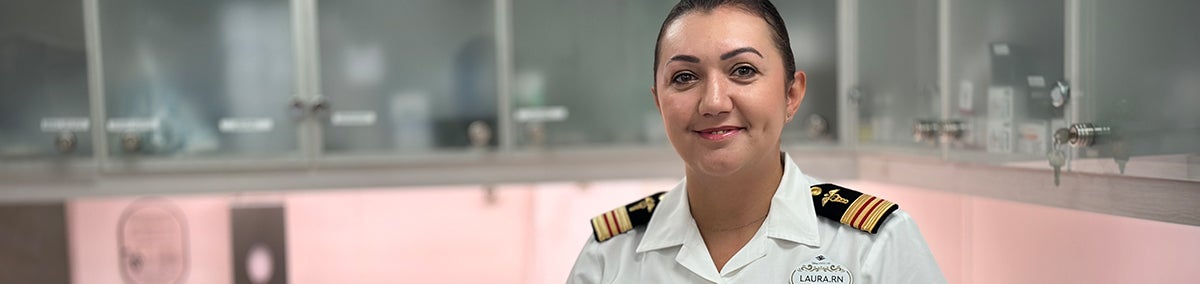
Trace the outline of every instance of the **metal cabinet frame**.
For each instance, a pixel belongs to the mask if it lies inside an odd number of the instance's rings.
[[[176,160],[148,160],[116,158],[109,155],[105,130],[93,129],[93,157],[89,159],[50,159],[0,166],[8,173],[0,173],[0,204],[97,196],[143,195],[414,186],[446,184],[480,184],[485,185],[555,181],[588,181],[608,179],[676,178],[683,176],[682,162],[667,144],[631,147],[519,149],[515,146],[510,107],[513,60],[511,0],[494,0],[497,45],[498,131],[500,143],[498,149],[409,155],[322,156],[322,130],[316,118],[308,117],[299,126],[300,156],[273,160],[224,158]],[[949,161],[951,155],[963,155],[945,145],[925,149],[858,145],[858,118],[851,92],[857,79],[857,0],[838,0],[838,101],[838,145],[784,145],[806,173],[828,180],[860,179],[912,186],[972,196],[978,196],[1190,225],[1200,224],[1200,182],[1068,172],[1063,173],[1063,186],[1054,186],[1049,170]],[[315,0],[291,0],[298,97],[315,98],[320,90]],[[103,122],[106,116],[97,0],[83,0],[92,122]],[[1066,0],[1066,73],[1068,80],[1079,82],[1080,0]],[[938,0],[939,88],[949,90],[949,19],[951,0]],[[1070,121],[1078,121],[1081,106],[1072,103],[1066,115]],[[950,103],[942,94],[941,117],[950,116]]]

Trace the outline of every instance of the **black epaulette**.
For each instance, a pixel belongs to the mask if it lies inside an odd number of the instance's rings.
[[[615,236],[629,231],[636,227],[648,224],[653,213],[665,192],[660,192],[626,205],[615,209],[595,217],[591,220],[595,238],[598,242],[602,242]]]
[[[878,232],[879,227],[899,206],[894,203],[871,195],[865,194],[832,184],[821,184],[810,187],[815,209],[818,215],[835,220],[860,230],[873,234]]]

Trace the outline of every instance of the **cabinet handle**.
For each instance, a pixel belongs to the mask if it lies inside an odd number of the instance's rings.
[[[942,142],[945,143],[961,141],[966,131],[966,126],[962,121],[954,120],[942,121],[939,129],[941,136]]]
[[[1054,137],[1056,144],[1061,145],[1066,144],[1077,148],[1094,146],[1099,138],[1110,135],[1112,131],[1110,127],[1100,126],[1090,123],[1077,123],[1065,128],[1061,128],[1056,131]]]
[[[863,93],[860,87],[855,86],[849,90],[847,95],[847,99],[850,104],[854,106],[858,106],[863,98]]]
[[[308,109],[308,103],[300,98],[296,97],[298,98],[293,98],[289,104],[289,112],[290,116],[294,119],[301,119],[305,117],[307,113]]]
[[[289,105],[291,116],[296,119],[300,119],[310,115],[316,116],[326,114],[330,109],[330,104],[324,97],[311,100],[307,100],[297,97],[292,99]]]
[[[939,141],[942,143],[948,143],[960,141],[965,134],[966,130],[966,126],[962,121],[956,120],[936,121],[938,120],[920,120],[915,124],[913,130],[915,142],[932,142]]]
[[[121,147],[124,152],[130,153],[134,153],[139,151],[142,147],[142,139],[140,135],[133,133],[127,133],[122,135],[120,139]]]
[[[313,115],[322,115],[326,113],[330,110],[331,106],[329,102],[325,98],[321,97],[323,98],[318,98],[314,100],[311,106],[310,111]]]
[[[1050,93],[1051,101],[1052,106],[1056,108],[1060,108],[1064,107],[1069,100],[1070,96],[1070,87],[1068,83],[1062,81],[1058,81],[1052,89]]]
[[[806,133],[808,137],[814,139],[827,137],[829,133],[829,124],[827,120],[822,116],[818,114],[810,114],[806,119]]]
[[[478,149],[484,149],[490,141],[492,136],[492,128],[484,121],[478,120],[469,124],[467,128],[468,139],[473,148]]]
[[[921,120],[914,124],[913,130],[914,140],[916,142],[934,142],[938,134],[939,122],[934,120]]]
[[[70,153],[74,151],[78,143],[77,137],[74,133],[67,131],[63,131],[56,136],[54,140],[55,149],[61,154],[66,154]]]

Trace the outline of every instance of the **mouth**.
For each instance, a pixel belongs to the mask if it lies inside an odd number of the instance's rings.
[[[708,128],[700,130],[693,130],[693,132],[702,138],[706,140],[715,141],[721,141],[729,138],[739,134],[746,129],[744,127],[726,126],[719,126],[721,127]]]

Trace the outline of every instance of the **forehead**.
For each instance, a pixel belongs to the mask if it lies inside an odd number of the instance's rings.
[[[661,52],[660,56],[669,57],[678,54],[686,54],[704,57],[708,55],[720,54],[736,48],[753,47],[763,53],[775,53],[770,27],[762,18],[738,8],[728,7],[720,7],[708,12],[700,11],[690,12],[679,17],[665,29],[660,44]]]

